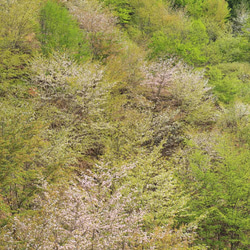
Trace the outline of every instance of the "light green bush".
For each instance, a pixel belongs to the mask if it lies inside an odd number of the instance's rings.
[[[51,53],[55,50],[61,52],[67,51],[72,54],[73,58],[80,60],[87,60],[90,55],[90,49],[83,30],[80,29],[77,23],[69,13],[67,9],[53,0],[49,0],[44,6],[41,10],[40,15],[40,32],[39,39],[41,43],[43,53],[47,55]]]

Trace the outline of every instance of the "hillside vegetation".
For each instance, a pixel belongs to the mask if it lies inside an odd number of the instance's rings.
[[[1,0],[0,5],[0,249],[16,249],[67,249],[92,250],[139,249],[242,250],[249,249],[250,208],[249,203],[250,127],[250,8],[249,1],[223,0],[7,0]]]

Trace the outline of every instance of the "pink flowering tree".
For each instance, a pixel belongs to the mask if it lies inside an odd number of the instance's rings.
[[[95,57],[99,59],[104,59],[111,55],[116,54],[121,50],[122,35],[116,26],[118,20],[110,12],[101,5],[99,1],[93,0],[73,0],[65,2],[65,3],[72,15],[75,16],[79,23],[81,28],[87,32],[87,36],[89,40],[91,45],[92,51]]]
[[[214,98],[211,94],[211,88],[208,84],[208,81],[205,77],[203,71],[194,70],[193,68],[181,62],[177,62],[173,59],[165,60],[161,59],[157,62],[154,62],[142,68],[145,75],[145,79],[142,83],[143,86],[150,87],[155,100],[158,101],[163,97],[168,98],[170,104],[180,109],[183,118],[190,123],[196,123],[196,124],[212,122],[215,120],[214,103]]]
[[[6,244],[7,249],[108,249],[130,249],[143,243],[143,241],[147,241],[147,237],[141,228],[144,212],[136,206],[135,200],[133,197],[137,191],[133,190],[127,195],[124,191],[126,185],[122,184],[123,180],[127,175],[132,167],[125,167],[120,171],[113,170],[103,165],[97,166],[95,170],[86,174],[80,174],[76,181],[66,187],[60,186],[51,186],[44,184],[45,193],[37,197],[34,203],[34,212],[29,215],[15,217],[11,225],[4,228],[5,233],[2,238]]]

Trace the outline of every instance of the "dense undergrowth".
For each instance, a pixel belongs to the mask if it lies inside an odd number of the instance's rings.
[[[37,0],[2,0],[0,4],[0,209],[0,249],[236,249],[249,249],[249,225],[250,105],[250,9],[248,1],[200,0]]]

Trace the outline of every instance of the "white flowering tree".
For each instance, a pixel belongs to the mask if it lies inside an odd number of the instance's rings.
[[[142,228],[142,220],[145,213],[135,205],[135,198],[133,197],[136,190],[131,190],[130,194],[124,195],[125,184],[121,185],[122,179],[125,178],[132,167],[125,167],[119,171],[112,170],[105,166],[96,166],[96,170],[82,175],[78,177],[76,182],[71,184],[66,187],[60,186],[50,186],[45,184],[43,194],[36,198],[34,213],[28,216],[18,216],[14,218],[11,226],[4,228],[5,233],[3,237],[7,249],[98,249],[130,249],[141,244],[143,241],[147,241],[147,237]]]
[[[158,101],[161,97],[167,97],[171,100],[170,104],[179,107],[186,121],[193,123],[204,123],[214,121],[213,98],[210,92],[212,88],[208,86],[208,82],[204,76],[204,72],[195,70],[189,66],[181,62],[177,62],[173,59],[167,60],[160,59],[158,62],[154,62],[142,68],[145,74],[145,79],[142,84],[144,86],[148,86],[152,89],[152,93]]]
[[[38,109],[41,112],[46,112],[46,117],[48,117],[52,129],[63,130],[69,138],[67,143],[77,151],[85,152],[94,147],[93,144],[99,144],[101,135],[107,130],[107,123],[104,117],[105,104],[106,104],[109,91],[114,84],[105,80],[105,69],[98,64],[88,63],[79,65],[66,54],[55,53],[48,58],[44,57],[38,57],[34,59],[31,65],[31,69],[33,73],[31,77],[32,82],[36,91],[36,95],[40,97],[41,101]],[[97,138],[99,138],[99,142],[97,143]],[[98,148],[102,146],[95,146]]]
[[[115,54],[120,50],[121,46],[121,33],[116,26],[117,20],[108,10],[103,7],[99,1],[93,0],[73,0],[67,1],[65,3],[72,15],[75,16],[79,23],[81,28],[87,32],[88,39],[89,39],[94,57],[98,59],[104,59],[113,54]]]

